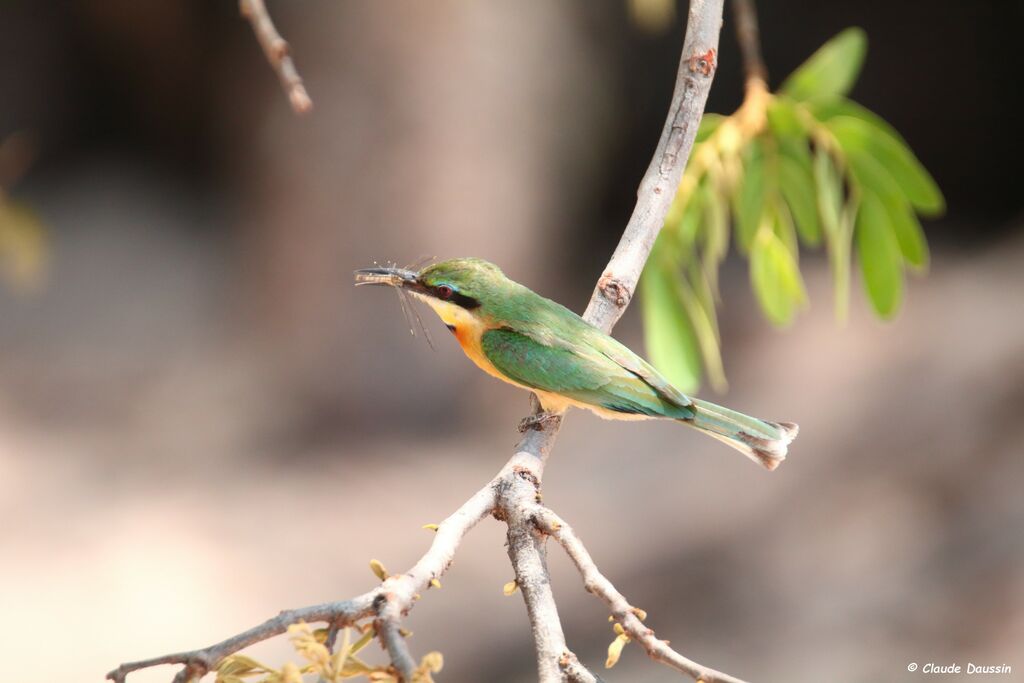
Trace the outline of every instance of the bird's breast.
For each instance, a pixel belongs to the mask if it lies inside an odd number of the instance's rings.
[[[487,358],[483,352],[481,343],[483,334],[490,328],[475,315],[458,305],[433,298],[420,296],[437,314],[456,338],[465,354],[480,368],[489,374],[501,380],[516,384],[499,372]]]
[[[485,355],[482,348],[482,337],[488,328],[475,319],[472,323],[468,322],[460,323],[447,323],[455,336],[466,356],[480,368],[489,374],[504,381],[515,384],[495,367]]]

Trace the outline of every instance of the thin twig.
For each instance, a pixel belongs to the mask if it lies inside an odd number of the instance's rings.
[[[277,74],[294,111],[299,114],[305,114],[312,110],[313,104],[306,90],[302,79],[298,73],[290,54],[289,45],[278,32],[270,17],[263,0],[239,0],[240,14],[249,21],[268,61]]]
[[[759,80],[766,85],[768,78],[768,72],[761,51],[758,24],[754,0],[733,0],[732,4],[736,25],[736,34],[742,57],[745,75],[748,82],[754,79]]]
[[[534,515],[540,528],[558,541],[579,571],[586,590],[603,600],[608,606],[614,620],[620,624],[629,636],[643,647],[650,657],[703,683],[743,683],[741,680],[693,661],[672,649],[667,642],[656,638],[654,631],[645,625],[641,618],[642,612],[633,606],[629,602],[601,572],[580,539],[569,525],[550,509],[539,506]]]
[[[372,614],[374,601],[379,592],[379,588],[350,600],[284,611],[263,623],[218,643],[196,650],[176,653],[134,662],[125,663],[105,676],[116,683],[123,683],[127,675],[133,671],[165,664],[179,664],[184,666],[174,680],[188,680],[213,670],[224,657],[285,632],[290,625],[301,622],[326,622],[351,624]]]
[[[385,600],[386,604],[379,610],[380,616],[377,621],[377,630],[392,663],[405,682],[412,682],[416,667],[416,663],[411,653],[400,626],[402,613],[397,600]]]
[[[341,628],[337,622],[329,624],[324,644],[329,654],[334,654],[338,634]],[[317,679],[317,683],[329,683],[322,673]]]

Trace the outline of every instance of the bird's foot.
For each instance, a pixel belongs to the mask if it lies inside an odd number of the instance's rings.
[[[557,424],[561,418],[560,414],[545,412],[539,412],[524,418],[520,422],[518,426],[518,432],[524,433],[530,430],[542,431],[550,425]]]

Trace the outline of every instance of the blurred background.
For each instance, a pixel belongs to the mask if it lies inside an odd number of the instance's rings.
[[[685,2],[668,30],[651,32],[630,19],[624,1],[397,2],[345,0],[269,4],[316,105],[310,117],[295,117],[234,0],[61,1],[0,3],[0,139],[9,142],[3,190],[42,225],[46,248],[29,272],[0,282],[0,647],[10,682],[97,681],[119,662],[209,644],[284,609],[354,595],[376,583],[366,563],[376,557],[394,572],[410,566],[432,540],[421,524],[440,521],[497,471],[510,454],[527,395],[487,378],[469,363],[432,315],[424,315],[438,350],[411,336],[392,293],[351,287],[351,270],[374,263],[472,255],[497,261],[510,276],[580,311],[625,224],[663,122],[680,50]],[[722,347],[732,389],[721,401],[764,417],[797,420],[803,429],[786,465],[771,476],[720,445],[672,424],[608,423],[580,413],[569,417],[547,474],[544,499],[575,526],[603,570],[674,646],[691,658],[750,680],[791,682],[913,680],[908,662],[1011,664],[1016,671],[998,680],[1024,680],[1024,457],[1024,290],[1017,39],[1023,5],[999,0],[811,3],[781,0],[759,4],[763,47],[773,86],[827,39],[851,24],[867,29],[868,60],[852,96],[894,124],[935,177],[948,199],[948,214],[925,225],[934,252],[931,273],[911,281],[903,311],[892,324],[875,320],[856,286],[850,322],[834,323],[827,263],[820,252],[803,259],[812,307],[784,332],[772,328],[757,311],[744,261],[732,255],[723,270]],[[532,646],[521,598],[501,596],[510,575],[501,524],[486,520],[467,538],[440,592],[426,594],[409,619],[415,653],[444,652],[443,681],[525,682],[536,678]],[[550,564],[570,646],[597,671],[613,638],[603,605],[587,594],[557,548]],[[740,61],[728,10],[709,111],[730,113],[743,97]],[[608,680],[636,682],[678,680],[631,645]],[[638,351],[644,343],[635,306],[616,331]],[[288,644],[276,641],[254,651],[273,665],[292,657]],[[169,679],[168,669],[136,674],[139,683]]]

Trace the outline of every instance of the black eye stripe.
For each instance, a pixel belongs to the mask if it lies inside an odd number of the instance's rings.
[[[462,294],[458,292],[454,292],[448,300],[466,309],[473,309],[479,307],[480,303],[476,299]]]
[[[480,302],[474,298],[463,294],[450,285],[445,284],[431,285],[422,282],[421,286],[428,291],[431,295],[440,300],[450,302],[468,310],[474,309],[480,306]]]

